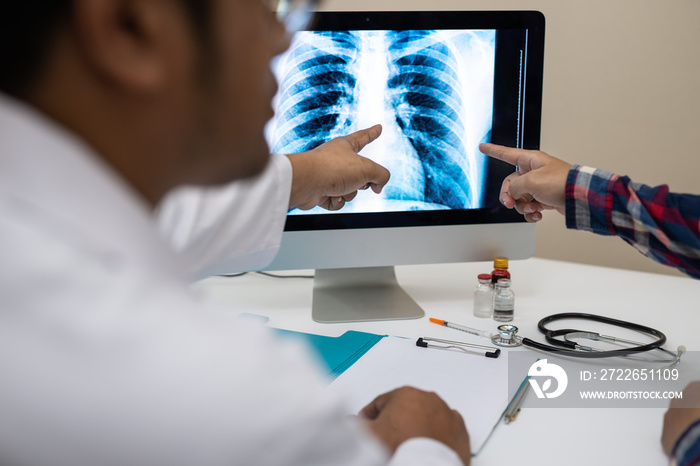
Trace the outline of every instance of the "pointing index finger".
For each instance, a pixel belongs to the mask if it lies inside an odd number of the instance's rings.
[[[345,137],[350,144],[353,150],[357,153],[359,152],[366,146],[377,139],[382,133],[382,125],[376,125],[369,128],[355,132]]]
[[[479,145],[479,149],[483,154],[516,166],[520,165],[519,158],[523,155],[523,151],[520,149],[511,148],[490,143],[483,143]]]

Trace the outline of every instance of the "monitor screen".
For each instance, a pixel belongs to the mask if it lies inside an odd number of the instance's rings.
[[[533,149],[539,148],[544,37],[544,18],[539,12],[452,12],[320,12],[311,30],[295,34],[288,51],[274,60],[272,66],[280,87],[274,102],[275,116],[265,130],[272,152],[289,154],[313,149],[326,141],[380,123],[383,135],[360,153],[390,169],[391,179],[380,195],[365,190],[338,212],[328,212],[318,207],[308,211],[294,209],[289,212],[281,251],[270,269],[310,268],[341,269],[417,263],[487,260],[496,255],[527,258],[534,250],[534,230],[515,212],[502,207],[498,199],[502,181],[514,168],[480,154],[478,144],[488,142]],[[522,238],[508,244],[515,235]]]

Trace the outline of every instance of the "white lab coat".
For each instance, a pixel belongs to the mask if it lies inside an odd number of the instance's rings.
[[[178,193],[179,207],[169,203],[162,207],[162,225],[179,226],[172,238],[185,256],[176,255],[158,232],[149,209],[134,192],[80,140],[26,106],[0,95],[0,465],[97,465],[374,465],[388,462],[386,451],[355,419],[344,416],[343,401],[326,386],[304,348],[276,341],[263,326],[239,319],[199,301],[188,285],[192,267],[203,273],[222,267],[254,268],[271,259],[280,240],[292,170],[283,158],[277,158],[257,180],[232,190],[199,194],[193,191]],[[442,444],[425,438],[407,441],[392,458],[392,464],[460,464],[455,454]]]
[[[157,220],[162,233],[190,266],[195,278],[260,269],[270,263],[278,251],[285,221],[291,187],[291,165],[286,156],[273,155],[267,169],[259,177],[234,183],[224,188],[207,189],[192,187],[180,188],[171,193],[157,209]]]

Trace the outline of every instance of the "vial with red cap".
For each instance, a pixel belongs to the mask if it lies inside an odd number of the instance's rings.
[[[494,290],[491,285],[491,274],[478,274],[478,284],[474,292],[474,308],[473,310],[474,316],[481,318],[490,318],[493,313],[493,308]]]

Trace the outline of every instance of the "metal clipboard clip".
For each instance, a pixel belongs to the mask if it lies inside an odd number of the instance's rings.
[[[485,356],[489,358],[498,358],[501,352],[499,348],[478,345],[455,341],[426,337],[420,337],[416,342],[416,346],[427,348],[450,349],[458,349],[465,352],[465,353]],[[442,345],[434,344],[428,342],[442,343]]]

